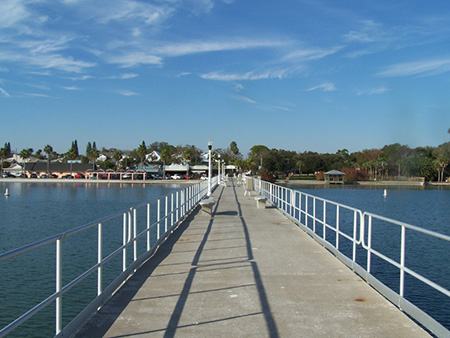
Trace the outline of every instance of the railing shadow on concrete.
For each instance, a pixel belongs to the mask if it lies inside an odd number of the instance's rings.
[[[236,260],[228,258],[223,261],[207,264],[200,264],[200,258],[204,250],[214,224],[214,217],[212,217],[204,234],[203,240],[199,246],[192,262],[192,266],[187,277],[184,285],[165,332],[164,337],[174,337],[179,324],[180,319],[188,297],[191,293],[191,289],[193,281],[198,271],[199,267],[209,267],[217,269],[225,269],[224,265],[229,265],[239,263],[250,263],[255,283],[258,293],[263,315],[264,315],[269,336],[274,338],[279,336],[275,321],[271,313],[270,306],[260,274],[257,263],[253,261],[253,256],[251,242],[247,225],[243,216],[240,204],[234,184],[232,183],[238,211],[227,211],[218,213],[217,210],[221,200],[223,189],[216,203],[214,215],[222,215],[233,216],[238,215],[241,221],[245,236],[247,256],[236,257]],[[225,321],[240,318],[257,315],[261,313],[257,312],[243,315],[235,316],[224,318],[216,318],[215,320],[195,324],[198,325],[221,321]],[[249,286],[247,285],[233,286],[232,288]],[[214,290],[204,291],[206,292],[215,291]],[[229,268],[237,268],[235,266]]]

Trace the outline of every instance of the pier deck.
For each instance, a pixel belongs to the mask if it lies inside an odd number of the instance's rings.
[[[85,327],[79,332],[78,337],[317,337],[429,337],[427,333],[340,262],[331,254],[274,208],[258,209],[253,196],[244,196],[244,189],[229,182],[227,187],[219,186],[212,195],[216,202],[213,208],[213,217],[195,211],[160,248],[152,259],[142,266]]]

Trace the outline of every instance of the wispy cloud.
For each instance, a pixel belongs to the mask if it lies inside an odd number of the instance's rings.
[[[290,72],[285,69],[280,70],[268,70],[260,72],[233,73],[213,72],[208,73],[199,75],[201,78],[210,80],[225,81],[236,81],[251,80],[274,79],[282,79],[288,76]]]
[[[0,52],[0,61],[13,62],[21,62],[28,65],[32,66],[36,66],[45,69],[51,69],[51,68],[68,72],[81,73],[85,68],[89,68],[95,66],[95,63],[78,60],[75,60],[71,57],[65,57],[61,55],[57,54],[43,54],[39,53],[35,54],[31,53],[23,53],[25,54],[16,53]]]
[[[113,76],[105,77],[105,79],[124,79],[122,80],[128,79],[132,79],[138,77],[139,75],[135,73],[124,73],[124,74]]]
[[[46,94],[36,93],[27,93],[26,95],[31,97],[42,98],[55,98],[51,96]]]
[[[350,42],[367,43],[371,43],[385,40],[391,35],[384,30],[382,25],[371,20],[365,20],[361,22],[361,27],[357,30],[353,30],[343,35],[345,41]]]
[[[1,94],[6,97],[10,97],[11,96],[7,91],[0,87],[0,94]]]
[[[235,86],[236,93],[237,92],[239,92],[244,89],[244,86],[241,84],[237,83]]]
[[[302,62],[315,60],[323,58],[330,55],[334,54],[343,47],[332,47],[334,48],[327,49],[311,48],[297,49],[288,53],[283,57],[283,61],[297,62],[301,61]]]
[[[140,94],[137,93],[132,91],[126,90],[120,90],[117,92],[121,95],[126,96],[136,96]]]
[[[387,67],[382,71],[376,74],[377,76],[384,77],[395,77],[418,76],[430,76],[445,73],[450,71],[450,59],[446,58],[442,59],[439,59],[423,61],[411,62],[395,64]]]
[[[310,91],[321,90],[325,92],[328,91],[335,91],[336,89],[335,85],[332,83],[323,83],[323,84],[313,87],[307,89],[307,91]]]
[[[218,41],[195,41],[186,43],[170,44],[158,47],[152,48],[151,52],[156,55],[173,57],[193,54],[211,52],[217,52],[237,50],[242,50],[262,48],[271,48],[285,46],[287,42],[276,40],[260,40],[258,39],[254,40],[250,39],[246,40],[240,39],[238,40],[233,40],[217,42]]]
[[[160,65],[162,62],[162,58],[158,56],[153,55],[142,52],[134,52],[119,56],[114,56],[110,58],[110,62],[114,64],[118,64],[124,68],[133,67],[139,65]]]
[[[235,95],[234,98],[239,101],[247,103],[256,104],[256,101],[253,100],[247,97],[239,95]]]
[[[384,93],[389,90],[388,88],[384,87],[380,87],[378,88],[369,89],[363,90],[361,89],[357,90],[357,94],[358,96],[365,95],[375,95]]]
[[[81,89],[81,88],[73,86],[70,86],[66,87],[61,87],[64,89],[71,91],[80,91]]]
[[[155,25],[165,21],[171,16],[175,9],[176,8],[167,4],[169,3],[162,3],[161,5],[157,5],[130,0],[123,0],[113,1],[106,0],[102,1],[97,1],[90,7],[92,11],[91,15],[96,17],[102,24],[108,24],[113,21],[120,22],[128,22],[139,23],[147,25]]]
[[[95,78],[94,77],[90,75],[82,75],[84,76],[75,77],[71,77],[70,80],[77,81],[83,81],[91,79]]]
[[[3,0],[0,4],[0,28],[10,27],[21,21],[29,16],[29,12],[22,1],[14,0]]]

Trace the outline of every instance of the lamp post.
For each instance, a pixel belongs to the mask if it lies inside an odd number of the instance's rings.
[[[208,141],[208,160],[209,164],[208,169],[208,197],[211,196],[211,179],[212,173],[211,162],[211,158],[212,142],[210,138]]]

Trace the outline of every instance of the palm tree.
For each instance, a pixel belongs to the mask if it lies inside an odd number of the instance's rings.
[[[164,147],[161,151],[161,159],[163,162],[163,179],[166,179],[165,175],[165,169],[166,163],[170,164],[169,163],[171,159],[171,155],[169,151],[168,147]]]
[[[47,155],[47,175],[49,175],[49,168],[50,160],[50,156],[53,152],[53,150],[52,146],[48,145],[47,145],[44,147],[44,151]]]
[[[113,158],[116,162],[116,168],[118,169],[119,167],[120,161],[122,158],[122,153],[120,151],[116,151],[113,155]]]
[[[144,160],[148,150],[147,149],[145,142],[146,141],[142,141],[141,145],[137,148],[137,152],[141,159],[141,160],[142,166],[144,161]]]
[[[70,167],[71,175],[73,175],[72,167],[73,163],[73,159],[74,161],[77,157],[77,155],[74,149],[72,148],[66,153],[66,157],[70,162]]]
[[[298,165],[299,174],[300,178],[302,175],[302,168],[303,162],[302,160],[298,160],[296,163],[297,167]]]
[[[26,159],[30,158],[32,153],[33,153],[33,149],[31,148],[27,148],[29,149],[24,149],[19,153],[20,157],[24,160],[24,163]]]
[[[7,158],[7,151],[6,147],[4,148],[0,148],[0,174],[2,174],[3,170],[3,160]]]
[[[93,170],[95,170],[95,161],[98,157],[99,156],[99,152],[96,146],[95,142],[93,142],[92,147],[89,141],[87,148],[86,149],[86,155],[88,158],[88,159],[92,161],[93,165]]]

